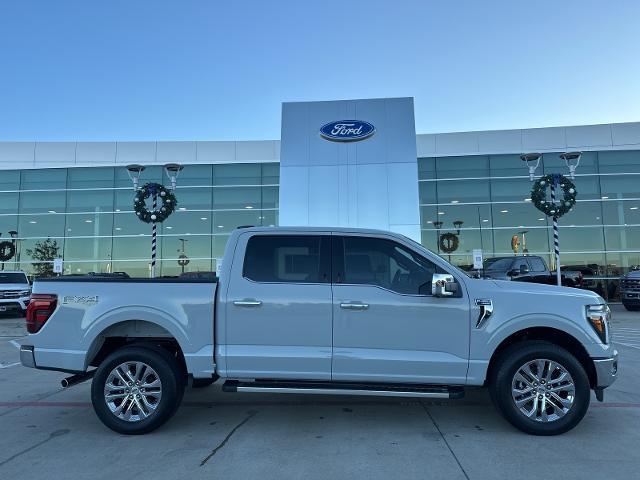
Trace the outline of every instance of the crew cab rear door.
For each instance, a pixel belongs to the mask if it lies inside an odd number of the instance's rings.
[[[226,305],[226,339],[218,339],[226,344],[227,376],[231,378],[260,378],[326,380],[331,379],[332,335],[332,304],[330,247],[331,233],[294,231],[290,234],[279,232],[248,232],[239,236],[230,273]]]

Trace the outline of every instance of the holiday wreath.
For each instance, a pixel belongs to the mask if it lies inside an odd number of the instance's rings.
[[[146,223],[160,223],[167,219],[171,213],[175,210],[177,203],[176,196],[169,190],[162,185],[155,183],[147,183],[138,190],[134,198],[134,210],[139,219]],[[146,205],[146,200],[150,197],[155,197],[160,199],[160,204],[153,210],[149,210]]]
[[[535,182],[531,194],[531,201],[535,207],[549,217],[554,217],[559,218],[571,210],[576,202],[577,191],[573,182],[564,176],[559,174],[550,174],[542,177]],[[562,191],[561,198],[555,203],[546,199],[546,195],[547,187],[553,184],[557,189],[558,185]]]

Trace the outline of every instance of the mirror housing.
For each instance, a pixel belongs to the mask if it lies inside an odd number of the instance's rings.
[[[442,274],[434,273],[432,279],[432,295],[436,297],[442,297],[453,296],[458,290],[458,285],[455,281],[454,277],[449,274]]]
[[[525,265],[521,265],[519,269],[519,273],[522,274],[528,274],[529,272],[529,268]]]

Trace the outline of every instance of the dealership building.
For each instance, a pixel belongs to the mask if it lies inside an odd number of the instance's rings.
[[[183,271],[212,271],[219,265],[230,232],[241,225],[301,225],[369,227],[401,232],[464,268],[471,266],[473,249],[481,249],[485,258],[527,253],[540,255],[553,265],[553,239],[551,220],[533,206],[529,198],[533,182],[519,155],[530,152],[542,153],[536,175],[570,172],[559,154],[569,151],[582,151],[574,182],[578,193],[575,208],[560,219],[561,265],[578,267],[603,283],[605,295],[615,297],[618,277],[640,262],[640,123],[629,123],[509,130],[430,134],[416,134],[412,98],[283,103],[281,140],[256,141],[40,142],[0,142],[0,240],[13,243],[15,252],[3,267],[34,272],[34,249],[38,240],[55,239],[65,274],[123,271],[136,276],[149,276],[151,226],[137,219],[133,209],[134,192],[126,165],[145,165],[139,183],[155,182],[171,186],[163,165],[176,162],[184,166],[176,181],[177,210],[158,226],[158,274],[175,275]],[[189,262],[182,266],[177,262],[182,254]]]

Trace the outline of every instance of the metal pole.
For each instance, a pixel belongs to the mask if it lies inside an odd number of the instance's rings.
[[[558,227],[558,219],[557,215],[553,215],[553,226],[554,248],[556,268],[556,273],[557,285],[560,286],[562,285],[561,281],[560,258],[559,240]],[[551,183],[551,188],[550,190],[552,203],[556,206],[556,202],[555,191],[557,181],[554,177],[554,179]]]
[[[157,226],[156,221],[152,221],[152,234],[151,257],[152,257],[151,264],[151,278],[155,278],[156,260],[156,244]],[[155,192],[153,195],[153,202],[152,211],[155,212],[157,208],[157,195]]]

